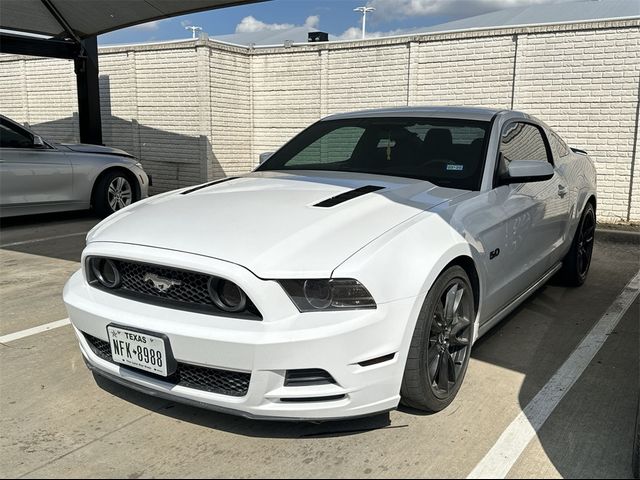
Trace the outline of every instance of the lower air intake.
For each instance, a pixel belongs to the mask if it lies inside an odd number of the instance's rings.
[[[248,390],[251,377],[250,373],[230,371],[198,366],[184,363],[178,363],[177,372],[170,377],[160,377],[133,368],[136,372],[154,378],[158,378],[169,383],[207,392],[237,397],[245,396]],[[88,334],[83,333],[93,353],[104,360],[114,363],[112,358],[110,344]],[[124,365],[120,368],[129,368]]]

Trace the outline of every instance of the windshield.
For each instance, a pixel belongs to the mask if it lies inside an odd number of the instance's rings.
[[[488,138],[489,122],[455,119],[409,118],[368,118],[318,122],[301,132],[257,169],[259,171],[290,170],[312,170],[352,172],[406,177],[427,180],[439,186],[469,190],[479,190],[484,162],[485,143]]]

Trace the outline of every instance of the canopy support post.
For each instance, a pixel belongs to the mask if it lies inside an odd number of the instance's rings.
[[[77,91],[79,122],[80,143],[85,143],[102,145],[102,133],[100,101],[97,37],[93,36],[82,40],[81,46],[82,46],[80,55],[74,59],[76,77],[77,79]]]

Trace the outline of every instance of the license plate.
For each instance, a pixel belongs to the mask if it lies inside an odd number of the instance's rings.
[[[107,328],[111,349],[112,357],[114,362],[146,371],[157,375],[168,376],[167,362],[168,364],[165,341],[163,338],[156,336],[109,325]]]

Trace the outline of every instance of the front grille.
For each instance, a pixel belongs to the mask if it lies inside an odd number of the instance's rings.
[[[179,309],[223,316],[253,320],[262,320],[262,317],[253,303],[248,298],[246,309],[240,312],[227,312],[216,306],[210,296],[208,287],[210,279],[215,277],[202,273],[162,266],[153,265],[125,260],[111,259],[115,264],[120,274],[121,282],[117,288],[106,288],[94,278],[89,259],[87,265],[87,269],[90,284],[107,292],[144,302]],[[149,274],[174,281],[172,286],[165,291],[159,291],[152,285],[145,281],[145,276]]]
[[[132,368],[131,369],[154,378],[158,378],[169,383],[203,391],[237,397],[246,396],[251,378],[251,373],[238,372],[204,367],[178,362],[176,372],[170,377],[162,377],[140,370]],[[114,363],[112,358],[110,344],[83,332],[84,336],[93,352],[99,357],[107,361]],[[120,368],[130,368],[119,364]]]

